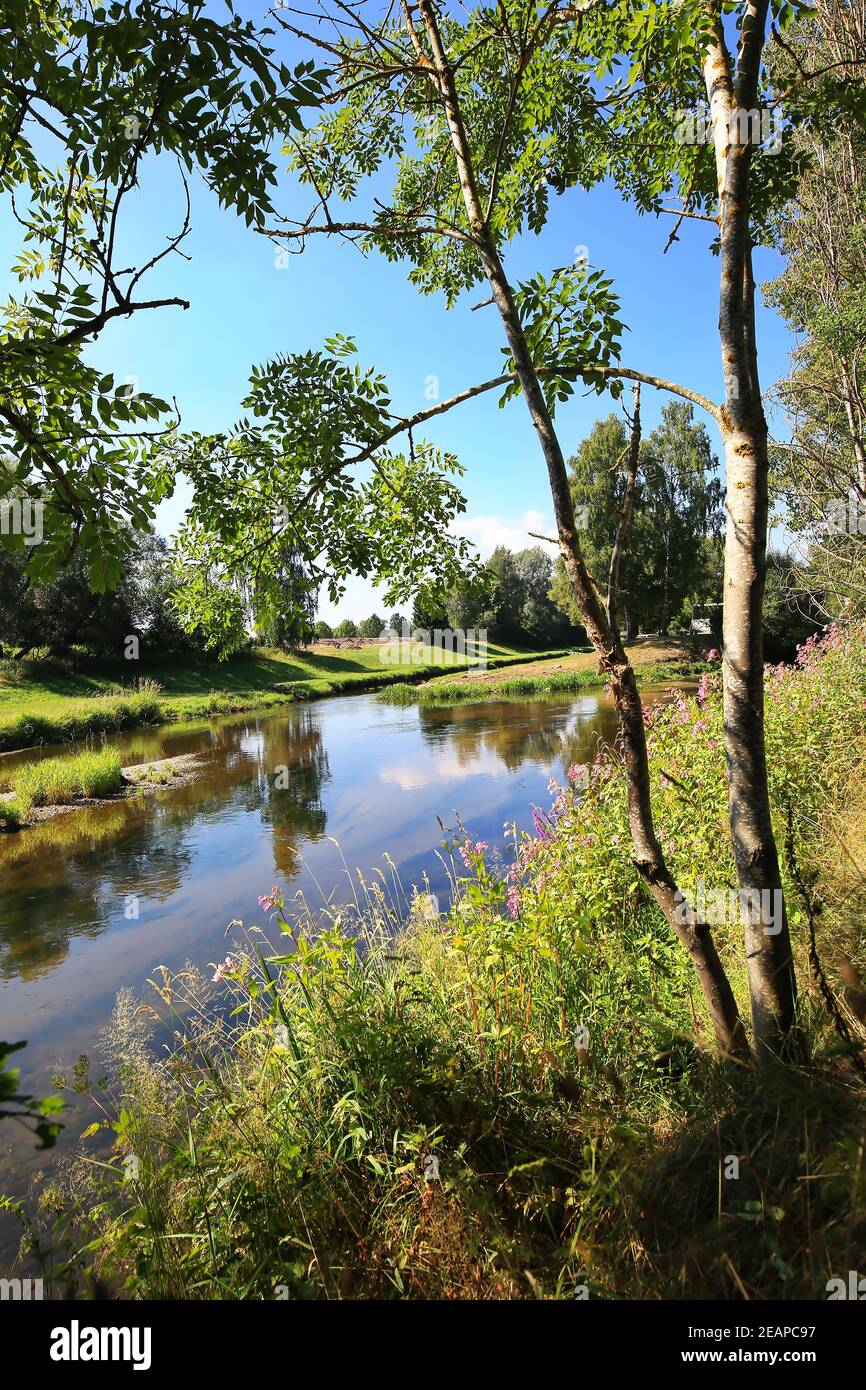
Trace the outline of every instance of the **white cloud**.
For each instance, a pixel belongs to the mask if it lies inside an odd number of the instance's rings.
[[[482,559],[486,559],[498,545],[516,551],[538,545],[546,545],[537,536],[550,536],[552,527],[544,514],[532,508],[515,519],[496,514],[463,517],[453,523],[451,528],[454,534],[464,536],[477,546]],[[547,546],[552,552],[556,550],[555,543]]]

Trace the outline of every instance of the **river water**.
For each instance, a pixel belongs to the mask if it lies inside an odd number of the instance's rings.
[[[290,896],[300,890],[314,909],[326,894],[345,899],[353,892],[345,866],[369,876],[388,852],[406,891],[427,879],[433,892],[447,891],[447,877],[438,850],[459,816],[474,837],[503,846],[505,821],[530,828],[533,804],[548,806],[550,777],[563,780],[569,764],[592,761],[600,740],[613,740],[617,719],[602,690],[577,696],[432,707],[394,707],[362,694],[198,723],[143,730],[111,740],[127,766],[185,753],[201,754],[200,772],[191,783],[142,798],[71,812],[17,835],[0,836],[0,1038],[28,1043],[16,1057],[25,1090],[45,1094],[53,1072],[92,1052],[121,985],[143,992],[157,964],[178,970],[189,959],[203,969],[225,955],[227,925],[234,919],[264,923],[257,897],[277,884]],[[0,1190],[20,1195],[49,1160],[20,1125],[6,1119],[0,1127]],[[75,1097],[55,1153],[63,1151],[95,1117],[90,1101]],[[10,1218],[0,1216],[0,1274],[13,1236]],[[0,785],[18,762],[31,754],[0,757]]]

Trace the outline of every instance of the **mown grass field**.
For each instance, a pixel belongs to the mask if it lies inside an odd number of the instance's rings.
[[[137,671],[133,662],[73,672],[54,662],[0,663],[0,752],[132,727],[138,724],[191,719],[256,708],[441,674],[443,666],[462,667],[466,659],[416,644],[408,662],[383,665],[381,646],[372,644],[350,649],[319,647],[289,651],[265,649],[223,663],[167,662]],[[540,659],[538,652],[490,643],[488,660],[491,669]],[[545,653],[548,659],[562,658],[567,652]],[[145,689],[138,689],[140,675]]]

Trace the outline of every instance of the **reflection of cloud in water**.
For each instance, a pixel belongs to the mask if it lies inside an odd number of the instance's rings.
[[[497,777],[503,774],[503,760],[496,754],[482,747],[467,757],[461,757],[454,754],[440,754],[423,768],[406,764],[396,765],[379,769],[379,780],[386,784],[397,785],[404,791],[414,791],[440,784],[450,783],[478,775]]]

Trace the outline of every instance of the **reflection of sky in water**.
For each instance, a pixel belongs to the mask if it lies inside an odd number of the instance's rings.
[[[203,968],[223,955],[230,920],[264,921],[256,897],[276,883],[318,905],[321,891],[346,899],[351,891],[344,864],[369,874],[387,851],[397,863],[405,888],[429,875],[434,890],[444,888],[444,873],[436,852],[443,838],[439,821],[453,830],[458,816],[480,838],[502,845],[504,820],[529,828],[532,804],[547,804],[549,776],[563,777],[569,763],[591,761],[601,738],[614,736],[614,714],[604,697],[585,694],[573,699],[422,708],[391,707],[367,696],[344,697],[256,716],[236,716],[189,728],[174,726],[133,732],[114,741],[127,765],[192,751],[202,754],[201,774],[190,785],[160,792],[155,798],[71,813],[21,835],[0,837],[0,1037],[29,1040],[27,1049],[16,1057],[26,1089],[45,1089],[51,1069],[91,1049],[122,984],[141,992],[159,963],[177,970],[189,959]],[[18,1172],[11,1186],[21,1191],[20,1175],[38,1164],[25,1137],[6,1122],[0,1130],[0,1189],[9,1189],[4,1156],[13,1145]],[[77,1135],[82,1127],[71,1117],[66,1134]]]

